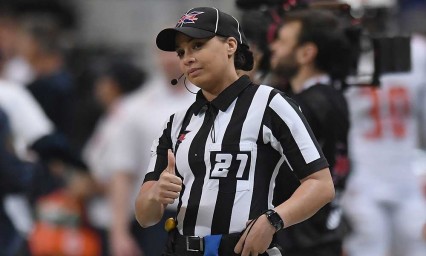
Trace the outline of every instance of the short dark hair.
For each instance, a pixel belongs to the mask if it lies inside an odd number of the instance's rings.
[[[114,80],[122,93],[125,94],[132,92],[142,86],[146,79],[146,73],[142,69],[131,63],[126,61],[118,60],[114,60],[109,63],[100,73],[98,77],[108,77]]]
[[[305,10],[297,10],[286,13],[283,21],[282,26],[290,22],[301,22],[301,30],[299,34],[297,44],[300,45],[310,42],[316,45],[318,52],[315,60],[315,64],[317,68],[327,73],[335,80],[344,80],[349,73],[351,68],[351,50],[350,45],[345,35],[344,30],[340,26],[339,20],[331,11],[321,10],[303,9]]]

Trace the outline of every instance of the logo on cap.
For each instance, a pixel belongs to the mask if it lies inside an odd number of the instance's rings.
[[[196,22],[194,21],[198,20],[197,16],[200,14],[204,13],[205,12],[193,11],[192,12],[185,14],[180,18],[176,26],[176,27],[180,26],[184,24],[192,24]]]

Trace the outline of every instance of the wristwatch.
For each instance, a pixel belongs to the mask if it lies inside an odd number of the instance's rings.
[[[284,228],[284,223],[279,214],[272,209],[270,209],[265,212],[265,214],[266,216],[271,225],[278,231]]]

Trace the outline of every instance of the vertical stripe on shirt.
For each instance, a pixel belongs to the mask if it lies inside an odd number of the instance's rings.
[[[234,201],[237,188],[237,172],[239,168],[236,165],[240,162],[236,161],[232,161],[232,165],[229,167],[229,171],[226,177],[219,179],[219,190],[218,194],[212,222],[212,234],[225,234],[229,232],[231,217],[234,206]],[[241,133],[248,111],[253,99],[253,96],[256,90],[252,90],[244,94],[236,99],[236,102],[230,122],[228,125],[223,138],[222,145],[222,151],[227,152],[240,152]]]
[[[189,163],[192,172],[194,176],[194,181],[192,184],[189,196],[188,203],[183,223],[183,235],[190,235],[194,234],[195,230],[195,226],[199,208],[200,199],[202,194],[205,174],[206,174],[205,155],[206,142],[210,133],[213,123],[215,119],[215,114],[208,110],[205,112],[203,124],[201,128],[192,141],[188,154],[189,158],[195,159]],[[209,106],[210,109],[213,106]]]

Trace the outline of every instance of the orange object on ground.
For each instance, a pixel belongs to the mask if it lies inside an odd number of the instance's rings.
[[[65,192],[61,190],[42,198],[37,204],[37,220],[33,231],[29,237],[29,244],[32,255],[45,255],[88,256],[93,256],[100,255],[100,241],[98,235],[90,229],[84,226],[83,221],[83,209],[80,203]]]

